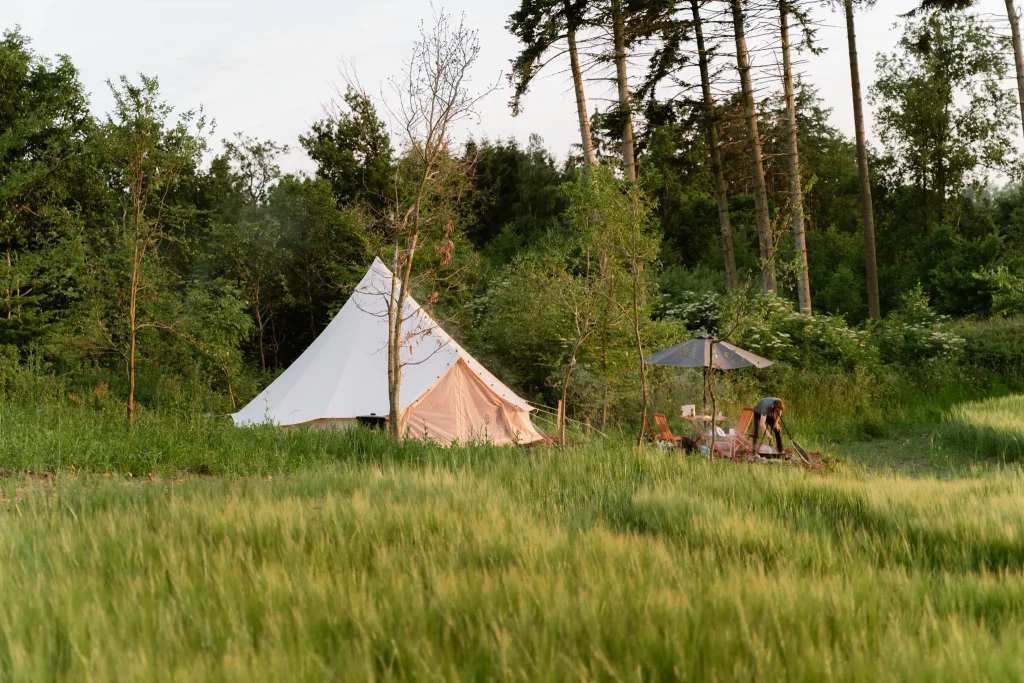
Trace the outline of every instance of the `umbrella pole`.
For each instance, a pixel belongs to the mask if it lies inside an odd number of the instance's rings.
[[[709,460],[713,460],[717,434],[717,426],[715,420],[717,413],[717,399],[714,392],[713,379],[713,371],[709,370],[708,374],[710,378],[709,387],[712,403],[711,424],[711,442],[709,452]]]
[[[706,365],[703,369],[703,377],[702,400],[702,414],[707,414],[708,383],[708,377],[710,369]]]

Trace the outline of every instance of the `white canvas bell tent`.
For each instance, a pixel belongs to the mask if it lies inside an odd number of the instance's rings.
[[[384,418],[390,413],[387,380],[388,303],[392,289],[392,272],[377,258],[352,295],[325,330],[287,370],[232,418],[237,426],[271,423],[283,426],[302,425],[325,428],[342,428],[356,423],[361,418]],[[407,299],[404,313],[400,402],[402,433],[443,443],[482,441],[498,444],[535,442],[542,439],[530,420],[531,406],[504,385],[446,333],[411,297]]]

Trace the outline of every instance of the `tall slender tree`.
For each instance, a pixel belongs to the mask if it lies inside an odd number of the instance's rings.
[[[1020,106],[1022,127],[1024,127],[1024,47],[1022,47],[1022,41],[1020,32],[1019,17],[1014,0],[1005,0],[1009,24],[1011,29],[1013,50],[1015,66],[1019,105]]]
[[[727,184],[724,177],[721,155],[718,113],[711,86],[710,65],[709,52],[706,45],[700,11],[701,7],[701,0],[690,0],[695,35],[697,43],[700,74],[704,107],[704,123],[708,142],[710,161],[718,214],[727,284],[729,289],[736,289],[739,284],[729,210],[729,202]]]
[[[636,165],[633,128],[628,80],[628,68],[626,48],[626,17],[622,4],[622,0],[611,0],[610,10],[614,47],[614,58],[619,111],[622,125],[621,138],[621,150],[624,174],[631,182],[636,180]]]
[[[763,286],[765,292],[775,292],[777,288],[774,263],[774,246],[766,187],[756,105],[751,76],[751,69],[745,35],[743,7],[740,0],[730,0],[736,47],[737,66],[740,77],[752,174],[752,189],[754,194],[760,253],[763,264],[762,268]]]
[[[871,318],[879,319],[881,315],[875,241],[875,234],[870,175],[867,152],[867,148],[854,17],[854,0],[842,0],[846,21],[857,149],[857,154],[865,254],[865,266],[869,314]],[[865,7],[873,5],[876,0],[858,0],[859,4]]]
[[[511,105],[515,116],[522,110],[522,99],[534,77],[547,62],[550,54],[562,40],[566,41],[576,103],[584,165],[589,167],[596,163],[577,38],[577,33],[584,23],[587,0],[523,0],[521,7],[509,17],[506,26],[522,43],[522,50],[512,62],[512,69],[508,77],[514,90]]]
[[[811,297],[804,220],[803,194],[800,173],[797,118],[789,28],[789,17],[794,14],[791,0],[779,0],[780,39],[783,58],[783,81],[787,115],[788,149],[788,167],[790,182],[790,199],[795,247],[798,263],[798,280],[797,291],[800,312],[806,315],[812,315]]]

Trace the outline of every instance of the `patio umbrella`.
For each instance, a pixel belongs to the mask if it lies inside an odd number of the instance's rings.
[[[653,354],[646,359],[647,364],[660,366],[690,368],[702,367],[723,370],[730,370],[748,367],[766,368],[772,365],[771,361],[735,346],[706,335],[703,335]]]
[[[709,385],[712,401],[712,415],[711,430],[712,438],[710,455],[713,454],[716,434],[714,416],[717,409],[717,401],[710,381],[712,370],[731,370],[749,367],[764,368],[771,366],[773,362],[736,346],[707,335],[701,335],[685,342],[655,353],[645,359],[646,364],[659,366],[685,368],[704,368],[704,400],[703,411],[707,409],[707,398]]]

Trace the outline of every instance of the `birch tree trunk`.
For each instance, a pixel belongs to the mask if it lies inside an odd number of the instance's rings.
[[[572,76],[575,92],[584,163],[585,167],[592,167],[595,162],[594,150],[586,101],[582,74],[576,41],[576,33],[574,28],[570,28],[568,32],[568,43]]]
[[[744,20],[741,0],[731,0],[731,5],[735,36],[737,65],[740,76],[745,113],[748,141],[752,166],[752,181],[755,203],[760,253],[763,264],[762,274],[764,291],[769,294],[777,291],[774,261],[774,249],[762,157],[762,149],[758,130],[757,113],[750,71],[750,66],[744,31]]]
[[[625,44],[625,23],[620,0],[612,0],[612,16],[614,47],[614,59],[616,67],[619,107],[623,117],[622,142],[622,148],[623,168],[626,178],[631,181],[636,181],[636,170],[630,102]]]
[[[1012,37],[1012,42],[1016,72],[1018,95],[1022,119],[1022,126],[1024,126],[1024,49],[1022,49],[1022,43],[1020,34],[1019,19],[1014,0],[1005,0]]]
[[[880,308],[873,213],[864,121],[853,9],[853,0],[844,0],[848,40],[852,92],[854,109],[863,229],[864,235],[866,276],[869,314],[872,319],[879,319],[881,315]]]
[[[790,180],[790,197],[795,245],[798,262],[798,282],[797,291],[800,313],[810,316],[812,311],[805,232],[802,189],[800,176],[797,123],[794,82],[793,80],[788,20],[788,0],[780,0],[780,31],[783,56],[783,76],[788,122],[788,132],[789,140],[788,161]]]
[[[700,0],[690,0],[697,43],[703,96],[705,106],[706,128],[710,153],[710,159],[720,227],[722,247],[728,288],[732,290],[739,286],[739,279],[736,264],[729,209],[728,191],[724,176],[721,155],[717,112],[711,88],[710,79],[709,61],[704,39],[700,14]]]

